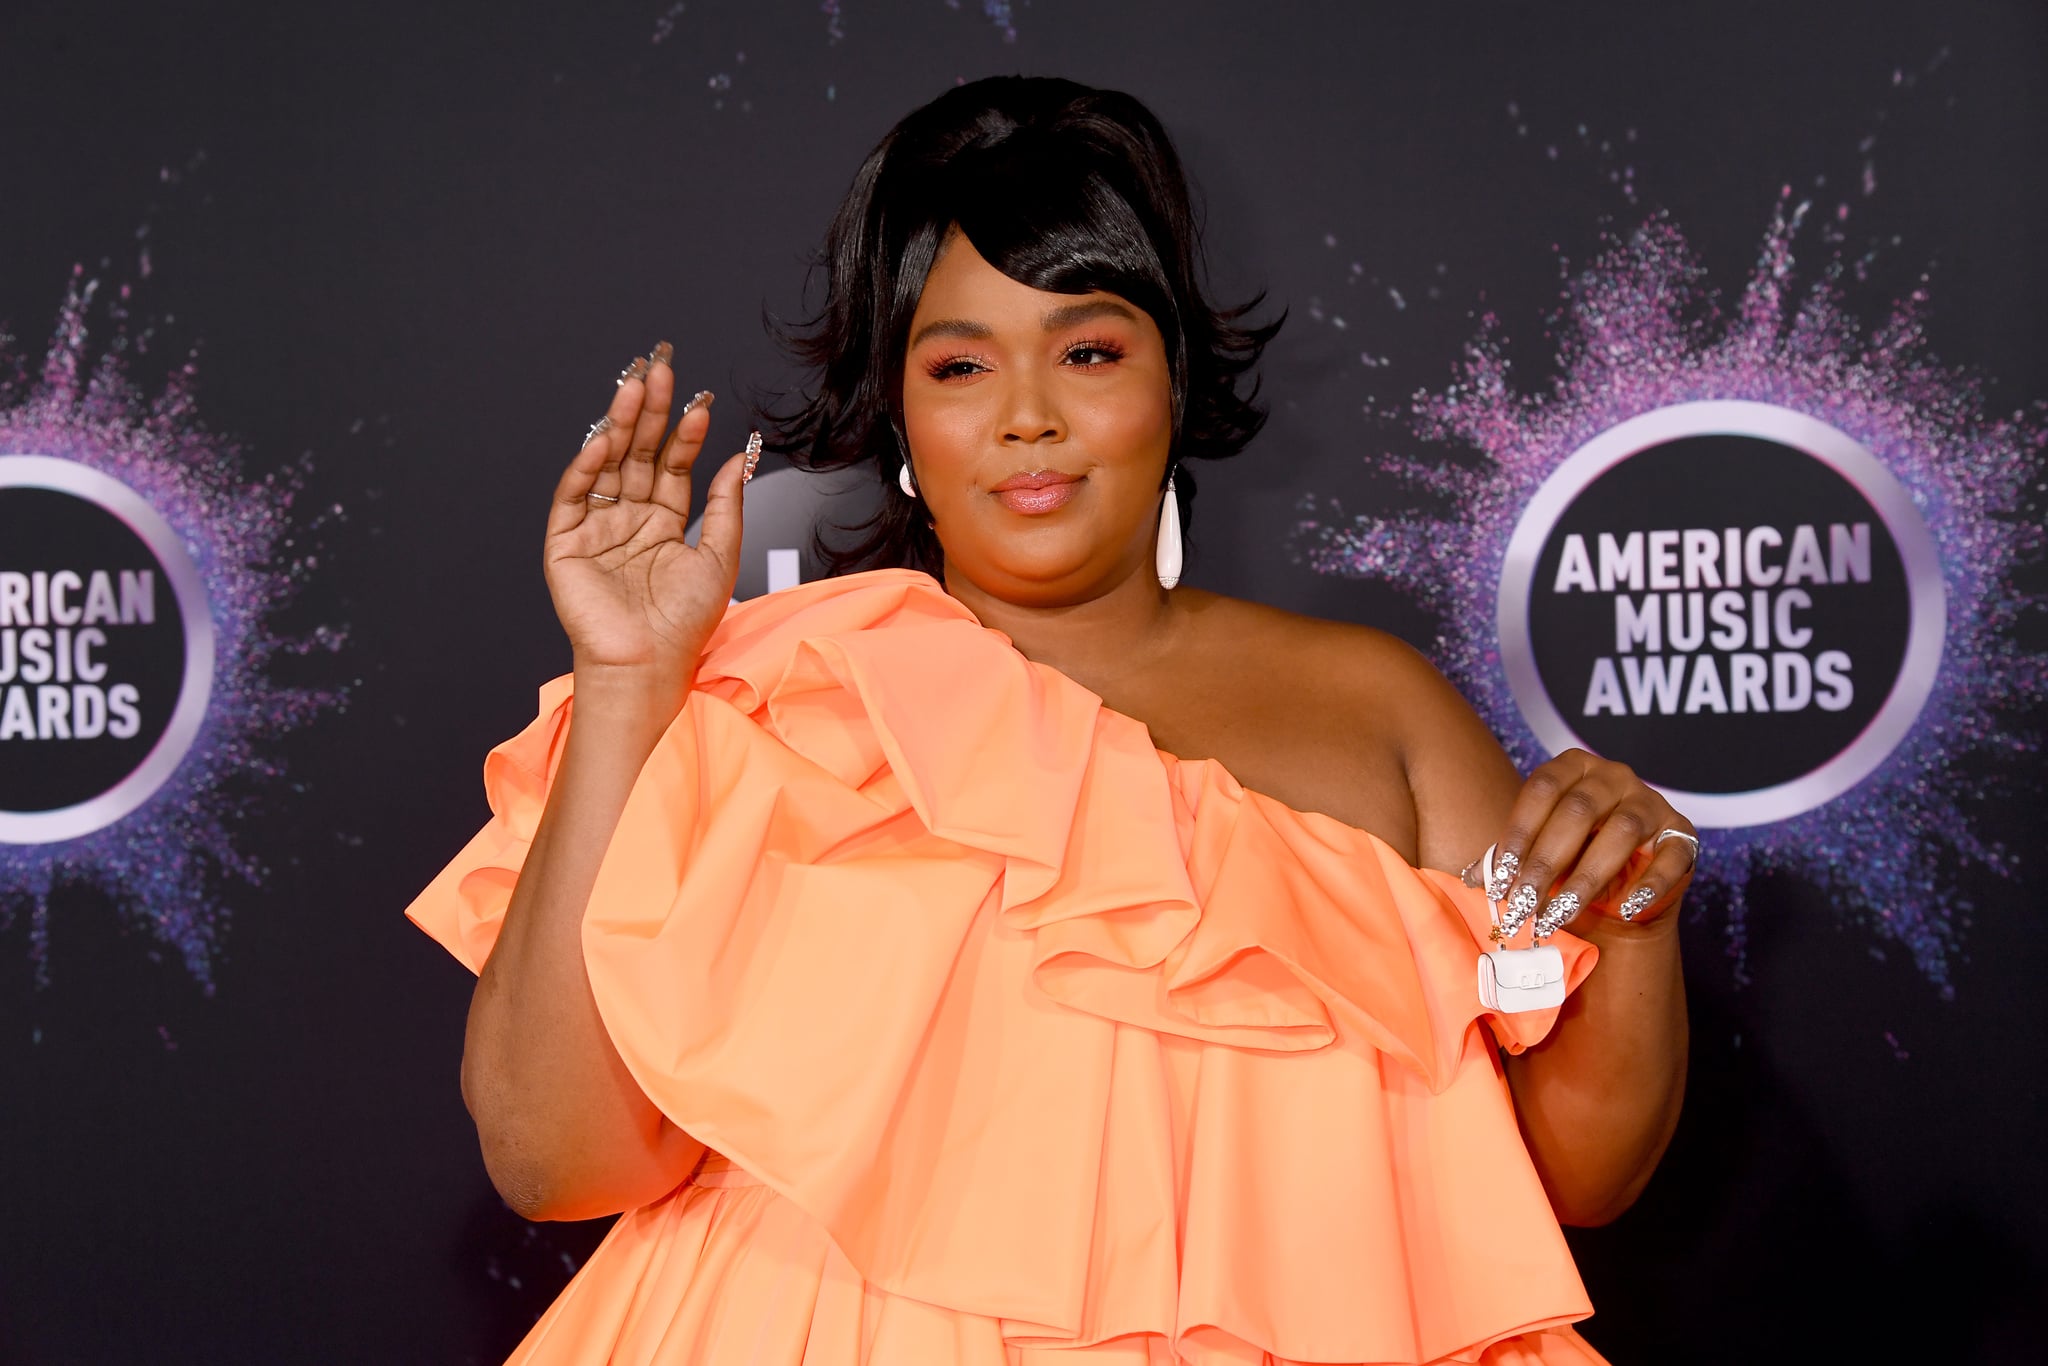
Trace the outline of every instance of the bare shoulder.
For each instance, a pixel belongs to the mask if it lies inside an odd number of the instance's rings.
[[[1520,780],[1496,739],[1466,699],[1420,651],[1390,632],[1362,625],[1329,621],[1254,602],[1205,593],[1188,605],[1206,654],[1236,659],[1247,677],[1260,679],[1261,703],[1251,709],[1267,734],[1292,739],[1285,748],[1299,758],[1313,749],[1329,757],[1321,766],[1330,784],[1347,783],[1358,798],[1343,797],[1318,784],[1319,809],[1349,820],[1339,807],[1370,811],[1372,820],[1350,820],[1371,830],[1400,829],[1406,840],[1389,839],[1419,865],[1458,869],[1499,832]]]
[[[1405,750],[1415,715],[1445,708],[1471,710],[1425,655],[1392,633],[1369,626],[1315,618],[1257,602],[1205,593],[1190,608],[1214,647],[1250,652],[1304,698],[1331,706],[1349,723],[1370,718],[1375,736]]]

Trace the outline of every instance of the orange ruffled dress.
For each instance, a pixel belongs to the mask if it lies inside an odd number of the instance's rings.
[[[1182,761],[1154,749],[1145,727],[1054,670],[1032,663],[919,572],[879,571],[804,585],[732,607],[708,646],[693,694],[638,779],[595,886],[582,931],[589,978],[610,1037],[648,1097],[714,1154],[672,1195],[627,1213],[514,1355],[514,1362],[702,1366],[1264,1366],[1269,1363],[1599,1363],[1570,1325],[1592,1311],[1518,1131],[1494,1042],[1516,1051],[1542,1039],[1556,1012],[1496,1016],[1479,1006],[1474,969],[1488,922],[1484,897],[1444,873],[1416,869],[1374,835],[1247,791],[1214,761]],[[474,971],[490,952],[571,720],[567,679],[543,688],[538,721],[486,760],[492,820],[413,904],[408,915]],[[1573,988],[1593,966],[1591,946],[1559,935]]]

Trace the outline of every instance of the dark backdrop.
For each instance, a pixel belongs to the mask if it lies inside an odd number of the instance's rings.
[[[567,662],[537,568],[538,522],[552,476],[630,356],[669,336],[682,383],[721,390],[713,431],[731,448],[745,435],[737,396],[785,380],[760,316],[801,312],[802,265],[860,157],[900,114],[957,79],[1022,69],[1130,89],[1164,116],[1206,196],[1219,286],[1293,311],[1263,370],[1274,418],[1246,458],[1205,475],[1192,582],[1431,640],[1435,623],[1393,589],[1310,574],[1287,551],[1302,493],[1386,498],[1368,465],[1389,440],[1360,410],[1445,381],[1481,307],[1501,315],[1529,383],[1542,377],[1561,266],[1655,206],[1668,210],[1727,289],[1744,279],[1781,186],[1877,175],[1858,227],[1895,240],[1848,302],[1872,320],[1931,263],[1935,351],[1984,377],[1995,409],[2047,397],[2046,12],[2037,3],[1325,4],[718,0],[581,5],[118,5],[13,0],[0,20],[0,315],[36,356],[75,264],[135,281],[170,355],[200,346],[200,408],[259,475],[312,451],[311,503],[346,507],[292,619],[348,625],[342,653],[288,664],[302,680],[353,683],[348,706],[271,745],[304,791],[274,787],[239,827],[270,876],[224,894],[235,909],[210,995],[91,893],[58,897],[44,987],[34,983],[19,921],[0,938],[0,1361],[53,1362],[492,1362],[510,1348],[594,1240],[594,1228],[521,1225],[485,1181],[454,1080],[469,979],[398,912],[481,820],[480,757],[531,716],[535,685]],[[1813,888],[1790,878],[1755,884],[1746,984],[1737,979],[1713,906],[1696,906],[1685,931],[1696,1043],[1688,1108],[1676,1145],[1640,1205],[1612,1227],[1574,1236],[1598,1311],[1587,1336],[1619,1361],[2026,1359],[2048,1248],[2041,1062],[2047,969],[2034,888],[1958,868],[1980,909],[1946,1001],[1896,952],[1879,958]],[[1988,810],[1986,832],[2031,853],[2045,829],[2035,800]],[[153,270],[139,279],[134,229],[149,222]]]

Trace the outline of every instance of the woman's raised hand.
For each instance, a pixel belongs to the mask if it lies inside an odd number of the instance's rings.
[[[667,342],[624,372],[609,410],[564,472],[556,488],[544,542],[544,566],[552,600],[573,648],[579,691],[595,680],[619,680],[637,695],[679,710],[701,651],[730,601],[740,561],[745,454],[733,456],[709,484],[698,546],[685,543],[691,496],[690,472],[707,434],[711,394],[701,392],[685,406],[671,434],[667,427],[676,386]]]

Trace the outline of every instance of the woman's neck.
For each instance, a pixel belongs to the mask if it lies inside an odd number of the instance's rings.
[[[1151,575],[1133,575],[1109,591],[1088,599],[1046,605],[1022,604],[994,596],[949,569],[944,579],[947,592],[974,613],[983,626],[1005,633],[1024,657],[1053,668],[1099,694],[1111,689],[1120,681],[1155,667],[1179,639],[1184,628],[1183,615]]]

